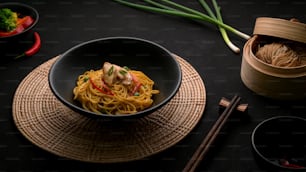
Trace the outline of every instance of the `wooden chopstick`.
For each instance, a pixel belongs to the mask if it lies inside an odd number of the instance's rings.
[[[216,137],[225,123],[226,121],[232,113],[237,107],[239,103],[241,98],[239,96],[235,95],[231,100],[229,105],[228,105],[220,116],[210,130],[207,135],[203,140],[202,142],[193,155],[183,170],[183,172],[194,172],[197,167],[204,157],[205,155],[208,151],[210,146],[213,142]]]

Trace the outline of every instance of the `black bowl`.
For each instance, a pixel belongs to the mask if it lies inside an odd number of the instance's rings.
[[[168,50],[157,44],[147,40],[137,38],[125,37],[110,37],[93,40],[76,45],[61,55],[57,61],[51,67],[49,75],[49,84],[54,94],[59,100],[72,109],[82,114],[98,117],[136,117],[151,113],[164,105],[175,95],[179,88],[181,83],[182,77],[180,65]],[[72,91],[76,84],[76,81],[79,75],[90,69],[100,69],[105,61],[122,66],[127,66],[132,69],[142,71],[155,82],[155,89],[161,90],[159,94],[153,96],[153,105],[145,110],[129,115],[124,114],[120,115],[99,114],[83,109],[73,98],[73,93]]]
[[[253,130],[251,138],[252,146],[256,159],[263,168],[267,168],[271,171],[293,171],[297,170],[306,171],[306,119],[298,117],[290,116],[277,116],[265,120],[256,126],[257,127]]]
[[[35,27],[39,20],[39,15],[38,11],[34,8],[28,5],[20,3],[15,2],[11,2],[9,3],[0,3],[0,8],[8,8],[15,12],[19,13],[24,16],[26,15],[31,16],[34,20],[33,24],[28,27],[21,32],[20,33],[9,36],[4,37],[0,37],[0,53],[1,57],[16,57],[16,56],[21,54],[32,46],[34,40],[33,29]]]

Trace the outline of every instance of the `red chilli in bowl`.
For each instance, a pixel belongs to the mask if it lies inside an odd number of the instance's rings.
[[[33,28],[35,27],[39,20],[39,15],[38,11],[34,8],[28,5],[20,3],[15,2],[11,2],[9,3],[0,3],[0,8],[8,8],[15,12],[16,12],[23,16],[30,16],[34,20],[32,24],[26,28],[21,32],[13,35],[4,37],[0,37],[0,53],[1,57],[5,57],[7,59],[11,59],[21,54],[27,50],[32,47],[33,43],[35,40],[33,33]]]
[[[251,139],[253,151],[256,159],[260,166],[271,171],[306,171],[306,119],[298,117],[292,116],[277,116],[265,120],[258,124],[255,128],[252,133]]]

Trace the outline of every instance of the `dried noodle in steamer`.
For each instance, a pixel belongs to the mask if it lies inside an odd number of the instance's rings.
[[[270,64],[274,66],[283,67],[296,67],[304,65],[306,65],[306,51],[305,46],[295,46],[295,48],[291,48],[290,46],[283,43],[274,42],[270,44],[265,44],[265,45],[261,47],[259,46],[258,50],[255,55],[258,58],[264,62]]]

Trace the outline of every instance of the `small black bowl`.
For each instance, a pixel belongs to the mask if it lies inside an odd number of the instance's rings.
[[[59,58],[52,66],[49,73],[49,81],[50,87],[56,97],[66,105],[77,112],[93,117],[112,117],[116,118],[131,117],[136,117],[151,113],[164,105],[173,98],[180,86],[182,78],[180,65],[169,51],[163,47],[153,42],[139,38],[125,37],[110,37],[108,38],[102,38],[88,41],[75,46],[62,54]],[[101,68],[105,61],[122,66],[127,66],[134,70],[139,70],[143,72],[155,82],[155,89],[159,89],[160,93],[153,96],[153,105],[145,110],[132,114],[115,114],[117,115],[101,114],[96,113],[83,109],[73,98],[73,89],[76,85],[76,81],[79,75],[90,69],[96,70]]]
[[[256,126],[252,133],[251,139],[253,151],[255,155],[257,161],[261,167],[269,169],[269,171],[306,171],[306,119],[298,117],[290,116],[278,116],[267,119],[260,123]]]
[[[34,8],[28,5],[20,3],[14,2],[10,2],[8,3],[0,3],[0,8],[8,8],[15,12],[16,12],[23,16],[30,16],[32,17],[34,21],[31,25],[21,32],[20,33],[9,36],[4,37],[0,37],[0,53],[1,57],[5,57],[7,59],[11,59],[11,58],[21,54],[32,46],[34,38],[33,32],[33,28],[35,27],[39,20],[39,15],[38,11]]]

